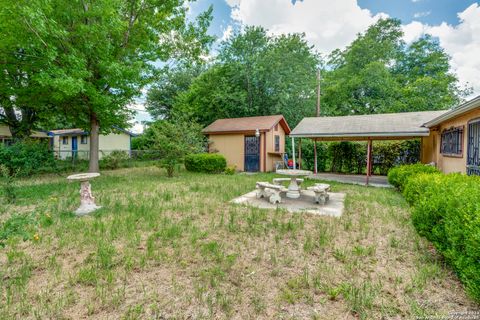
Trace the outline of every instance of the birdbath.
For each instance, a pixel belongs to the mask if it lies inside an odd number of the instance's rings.
[[[92,194],[91,189],[90,180],[101,175],[98,173],[83,173],[79,174],[69,175],[67,178],[70,181],[81,181],[80,194],[80,207],[75,210],[76,215],[81,216],[86,215],[102,207],[95,205],[95,199]]]
[[[296,199],[300,197],[300,188],[297,182],[297,178],[301,176],[307,176],[312,174],[312,172],[307,170],[285,169],[280,169],[282,170],[277,170],[276,173],[282,175],[290,176],[291,178],[286,195],[289,198]]]

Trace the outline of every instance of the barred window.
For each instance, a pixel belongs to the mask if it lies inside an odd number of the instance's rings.
[[[280,150],[280,136],[276,135],[275,136],[275,142],[274,140],[275,144],[274,146],[275,148],[275,152],[279,152]]]
[[[463,135],[463,127],[455,127],[448,129],[444,130],[441,135],[441,153],[447,155],[462,155]]]

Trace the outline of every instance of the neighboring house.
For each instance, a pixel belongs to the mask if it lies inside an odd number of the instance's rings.
[[[225,156],[229,166],[235,166],[237,170],[251,172],[260,172],[274,171],[276,162],[282,162],[285,149],[285,136],[290,133],[290,129],[286,121],[282,115],[275,115],[273,116],[265,116],[223,119],[216,120],[202,131],[209,138],[209,152],[217,152]]]
[[[11,144],[12,140],[12,136],[9,127],[5,125],[0,125],[0,144],[4,144],[7,145]],[[36,139],[49,139],[49,137],[46,132],[36,131],[32,131],[32,133],[30,137]]]
[[[422,147],[424,151],[424,163],[432,162],[436,164],[439,169],[446,173],[457,172],[465,173],[473,175],[480,175],[480,96],[477,97],[425,123],[423,126],[430,129],[430,137],[422,139]]]
[[[61,130],[52,130],[47,134],[52,138],[51,145],[53,150],[57,158],[61,159],[65,159],[73,157],[77,157],[83,159],[89,159],[90,138],[89,133],[81,129],[63,129]],[[111,152],[117,150],[126,151],[129,155],[131,151],[131,139],[135,134],[120,128],[115,128],[113,132],[105,135],[101,134],[99,136],[99,157],[100,159]]]

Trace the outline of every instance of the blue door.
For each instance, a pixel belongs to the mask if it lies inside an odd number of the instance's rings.
[[[480,175],[480,119],[476,120],[472,121],[468,124],[468,135],[467,156],[467,175]]]
[[[259,137],[253,136],[245,136],[244,144],[245,146],[245,151],[244,170],[247,172],[258,172],[260,165],[260,141]]]
[[[77,154],[78,146],[77,142],[77,138],[76,136],[72,136],[72,158],[76,158]]]

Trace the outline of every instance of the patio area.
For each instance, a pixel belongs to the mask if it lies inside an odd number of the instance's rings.
[[[343,214],[344,208],[345,193],[337,193],[329,192],[329,200],[323,205],[316,204],[313,202],[314,192],[309,190],[302,190],[300,198],[296,199],[292,199],[287,197],[282,197],[282,202],[279,204],[273,204],[264,198],[256,198],[256,192],[255,190],[236,198],[231,201],[232,203],[241,204],[258,208],[267,209],[284,209],[292,213],[308,213],[318,215],[324,215],[328,216],[339,217]]]
[[[308,177],[310,179],[320,180],[327,181],[333,181],[343,183],[359,185],[365,185],[366,177],[365,175],[346,174],[332,173],[316,173],[318,174],[313,174]],[[376,187],[391,188],[392,186],[388,183],[387,176],[375,175],[369,176],[369,186]]]

